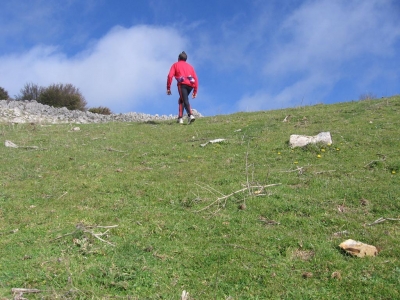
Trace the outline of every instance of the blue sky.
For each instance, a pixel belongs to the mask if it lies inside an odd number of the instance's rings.
[[[199,80],[198,98],[191,100],[192,107],[207,116],[245,111],[254,111],[357,100],[363,94],[370,93],[378,97],[400,94],[400,2],[396,0],[220,0],[213,1],[141,0],[65,0],[61,1],[43,0],[2,0],[1,4],[0,29],[0,86],[6,89],[11,97],[19,94],[21,89],[28,81],[45,87],[53,83],[71,83],[80,89],[90,107],[107,106],[115,113],[138,112],[153,114],[177,114],[177,92],[174,81],[171,97],[165,94],[166,75],[182,50],[188,52],[188,62],[195,67]]]

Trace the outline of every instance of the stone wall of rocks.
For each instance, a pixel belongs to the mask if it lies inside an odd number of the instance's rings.
[[[61,108],[57,108],[50,106],[41,104],[34,100],[26,100],[22,101],[10,100],[0,100],[0,123],[35,123],[52,124],[69,123],[82,124],[95,123],[118,122],[144,122],[153,121],[172,120],[177,118],[177,115],[160,115],[154,115],[132,112],[121,114],[104,115],[92,113],[88,111],[85,112],[77,110],[69,110],[65,107]],[[192,109],[192,113],[197,117],[202,117],[202,115],[194,109]]]

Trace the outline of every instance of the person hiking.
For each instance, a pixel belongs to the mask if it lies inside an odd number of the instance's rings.
[[[185,109],[188,116],[188,124],[190,124],[196,120],[192,113],[189,101],[189,96],[193,89],[192,99],[196,98],[197,94],[198,86],[198,79],[196,73],[194,69],[191,65],[186,62],[187,58],[187,55],[184,51],[179,54],[178,58],[178,62],[174,63],[171,67],[169,73],[167,77],[167,95],[172,95],[170,87],[174,76],[177,81],[177,86],[179,95],[178,104],[178,118],[177,122],[180,124],[183,124],[183,118],[182,120],[184,109]]]

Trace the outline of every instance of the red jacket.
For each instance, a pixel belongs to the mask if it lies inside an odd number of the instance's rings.
[[[167,78],[167,90],[170,90],[171,84],[174,76],[177,81],[177,85],[185,84],[186,85],[193,87],[193,95],[197,94],[198,84],[198,79],[196,73],[194,69],[191,65],[186,62],[182,60],[180,60],[172,65]]]

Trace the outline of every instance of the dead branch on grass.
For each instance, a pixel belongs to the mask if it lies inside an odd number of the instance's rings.
[[[326,171],[321,171],[313,173],[316,174],[316,175],[326,173],[334,172],[337,170],[328,170]]]
[[[252,186],[250,185],[237,191],[231,193],[227,195],[225,195],[211,187],[207,186],[200,186],[202,185],[196,183],[198,186],[212,193],[216,192],[224,196],[218,198],[210,204],[199,210],[195,211],[197,213],[205,210],[211,207],[216,204],[221,204],[221,201],[225,200],[224,204],[221,206],[225,207],[226,205],[226,200],[230,197],[236,194],[249,190],[250,195],[259,195],[264,189],[269,187],[281,185],[281,183],[265,185],[266,186]],[[254,189],[257,188],[257,191],[251,193],[252,189]]]
[[[18,288],[12,288],[11,293],[12,291],[14,298],[12,299],[16,300],[20,300],[27,299],[22,296],[26,293],[40,293],[41,291],[37,289]]]
[[[39,150],[40,148],[37,146],[19,146],[12,142],[8,140],[5,141],[5,146],[7,147],[16,148],[20,148],[28,150]],[[41,149],[43,150],[48,150],[45,148]]]
[[[112,151],[116,152],[125,153],[126,151],[117,150],[110,147],[105,149],[108,151]]]
[[[58,198],[56,199],[58,200],[65,196],[68,192],[66,192],[63,194]]]
[[[39,147],[37,146],[21,146],[18,148],[22,148],[28,150],[39,150]],[[45,148],[42,150],[46,150]]]
[[[365,165],[364,164],[364,168],[366,168],[376,163],[381,162],[384,160],[373,160],[371,161]]]
[[[259,221],[264,223],[266,225],[280,225],[280,223],[276,221],[272,220],[270,220],[262,216],[260,216],[259,219]]]
[[[295,170],[283,171],[282,172],[288,173],[293,172],[297,172],[298,170],[299,175],[302,175],[304,171],[304,167],[296,167],[296,168]]]
[[[246,182],[245,187],[239,190],[233,192],[227,195],[224,194],[210,186],[206,185],[203,186],[197,183],[195,184],[213,194],[218,194],[217,199],[208,205],[199,210],[195,211],[197,213],[206,210],[214,205],[219,205],[215,213],[220,210],[220,206],[225,207],[228,198],[239,193],[241,193],[248,190],[248,196],[261,196],[265,194],[261,194],[264,190],[266,188],[274,186],[281,185],[281,183],[275,184],[263,185],[265,186],[259,185],[252,185],[249,181],[249,165],[248,161],[249,151],[249,143],[248,141],[247,149],[245,157],[245,162]],[[243,210],[246,209],[246,199],[244,196],[243,203],[238,208]],[[252,177],[252,183],[253,181],[254,171]]]
[[[121,157],[121,159],[127,156],[128,155],[130,154],[128,153],[124,155]]]
[[[103,236],[109,232],[109,229],[118,227],[118,225],[104,226],[100,226],[96,225],[92,226],[86,226],[82,223],[78,223],[76,226],[76,230],[70,233],[65,234],[50,240],[50,242],[72,235],[80,231],[84,233],[88,233],[90,234],[97,239],[110,245],[114,247],[116,246],[100,237]],[[96,233],[92,230],[94,228],[99,228],[108,229],[104,232]]]
[[[299,175],[301,175],[305,172],[305,168],[307,167],[296,167],[297,168],[293,170],[283,171],[280,172],[290,173],[293,172],[298,172]],[[322,174],[327,173],[334,172],[337,170],[325,170],[327,171],[322,171],[314,172],[314,174],[319,175],[317,174]],[[309,167],[310,167],[310,165],[306,166]]]
[[[265,188],[275,186],[281,185],[281,183],[276,183],[278,184],[271,184],[263,186],[264,185],[251,185],[250,188],[252,190],[257,189],[251,194],[254,195],[259,196],[264,195],[266,194],[261,194],[264,190]]]
[[[384,218],[382,217],[378,219],[372,223],[368,224],[368,226],[371,226],[382,223],[386,221],[400,221],[400,219],[390,218]]]
[[[368,163],[365,166],[364,164],[364,168],[370,167],[372,165],[377,163],[382,162],[386,160],[386,155],[380,154],[376,154],[381,158],[378,160],[373,160]]]

